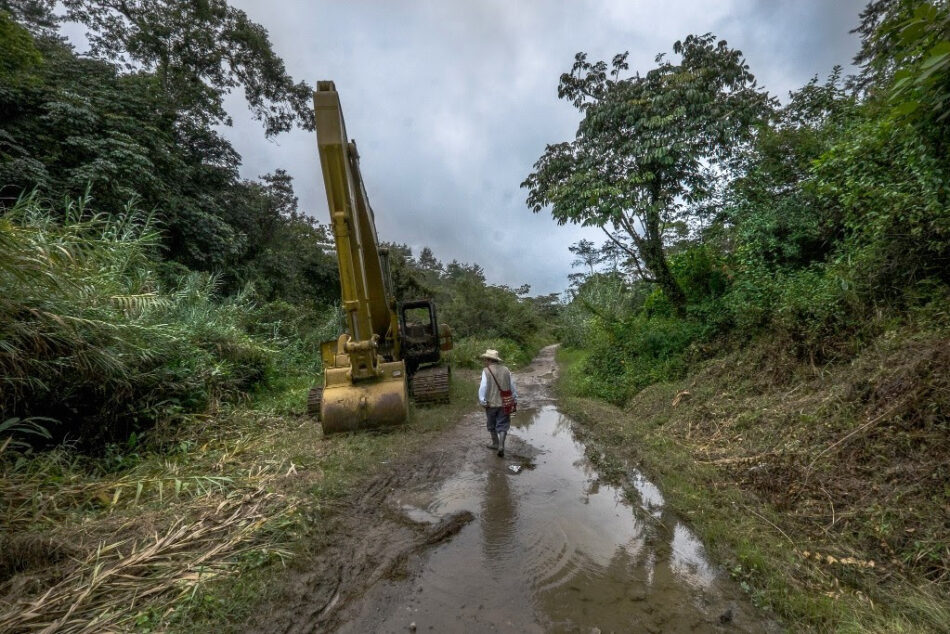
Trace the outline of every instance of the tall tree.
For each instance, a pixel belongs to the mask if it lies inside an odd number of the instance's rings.
[[[244,12],[229,6],[225,0],[200,0],[185,2],[174,0],[63,0],[67,19],[87,25],[93,54],[123,65],[130,71],[150,71],[156,74],[161,94],[156,96],[175,108],[181,126],[202,128],[231,121],[223,107],[223,97],[233,89],[242,87],[250,110],[263,123],[268,136],[291,129],[295,124],[312,130],[312,117],[309,103],[312,90],[305,82],[295,83],[287,73],[283,61],[273,50],[266,30],[249,19]]]
[[[202,81],[199,70],[225,52],[199,49],[224,43],[190,39],[194,25],[177,26],[173,19],[163,26],[161,17],[174,8],[183,15],[203,10],[199,3],[123,3],[123,10],[139,16],[136,33],[164,28],[172,46],[195,47],[169,57],[166,66],[148,66],[139,49],[122,54],[124,44],[114,40],[104,60],[94,55],[77,55],[69,42],[54,30],[63,22],[53,12],[53,0],[0,0],[0,210],[11,206],[18,197],[33,191],[52,200],[90,195],[100,213],[120,214],[129,202],[152,212],[162,231],[163,257],[191,269],[222,271],[223,289],[228,292],[265,273],[269,280],[257,284],[266,297],[320,297],[328,275],[317,244],[307,239],[320,229],[309,225],[297,210],[290,177],[280,170],[258,182],[239,179],[240,157],[228,141],[212,127],[215,99],[219,102],[224,92],[215,93],[213,82],[203,91],[196,88]],[[221,68],[247,87],[258,80],[249,67],[266,67],[282,73],[283,64],[266,49],[266,33],[247,23],[248,36],[262,33],[260,56],[253,62],[244,51],[246,65]],[[212,5],[209,11],[224,7],[220,27],[236,29],[243,19],[224,5]],[[109,4],[89,5],[101,18]],[[294,246],[296,259],[281,251],[281,242],[286,247]],[[124,58],[132,69],[115,63]],[[137,41],[126,32],[129,47]],[[199,74],[189,77],[186,67]],[[310,112],[307,104],[299,116]],[[191,99],[203,95],[211,100]]]
[[[607,263],[609,272],[617,273],[627,258],[626,253],[618,247],[616,240],[607,240],[602,245],[599,251],[599,256],[598,263]]]
[[[424,246],[421,251],[418,260],[419,267],[426,271],[433,273],[437,275],[441,273],[443,269],[443,265],[434,255],[430,247]]]
[[[600,254],[593,242],[589,240],[583,239],[569,247],[569,251],[576,256],[575,260],[571,263],[571,267],[586,266],[590,275],[593,275],[595,265],[599,263],[600,259]]]
[[[560,224],[571,223],[598,227],[626,253],[642,279],[657,283],[679,313],[685,309],[686,297],[667,264],[664,247],[667,231],[678,221],[693,219],[715,192],[717,182],[734,151],[752,136],[752,126],[768,114],[771,103],[766,93],[758,89],[741,53],[708,33],[701,36],[691,35],[674,45],[674,52],[682,57],[679,65],[664,60],[662,54],[656,57],[658,66],[642,76],[620,77],[628,68],[627,53],[615,55],[609,69],[606,62],[589,63],[585,53],[578,53],[571,72],[561,75],[558,97],[569,100],[583,115],[575,140],[548,146],[521,187],[529,189],[527,203],[535,213],[549,206],[553,216]],[[608,227],[626,239],[618,240]]]
[[[59,38],[58,31],[58,19],[54,13],[55,0],[0,0],[0,12],[6,12],[18,23],[28,28],[30,32],[36,36]]]

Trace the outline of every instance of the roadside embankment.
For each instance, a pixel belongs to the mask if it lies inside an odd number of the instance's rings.
[[[881,337],[850,362],[821,368],[793,359],[774,343],[764,342],[709,361],[683,380],[647,387],[622,408],[575,396],[584,353],[567,349],[558,352],[563,371],[559,386],[561,410],[582,423],[582,433],[605,468],[636,465],[657,483],[676,512],[693,524],[719,561],[759,605],[770,608],[796,631],[946,632],[950,626],[950,424],[950,340],[945,333],[890,333]]]

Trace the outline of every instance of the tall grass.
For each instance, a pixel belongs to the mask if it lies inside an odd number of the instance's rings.
[[[266,384],[270,377],[292,364],[311,366],[320,358],[315,344],[294,336],[299,325],[324,324],[326,316],[305,319],[303,310],[296,310],[296,322],[289,326],[254,302],[253,289],[229,298],[218,298],[216,276],[194,272],[164,286],[156,272],[160,231],[151,218],[130,206],[119,217],[95,214],[87,199],[68,200],[55,210],[35,197],[25,197],[0,219],[0,419],[39,417],[56,419],[55,438],[73,440],[92,448],[190,412],[206,411],[223,399],[238,397]]]
[[[546,341],[540,337],[534,337],[527,343],[523,345],[509,339],[498,337],[466,337],[454,342],[454,347],[446,356],[450,363],[457,367],[477,369],[482,367],[480,356],[489,348],[497,350],[500,356],[509,367],[518,368],[528,365]]]

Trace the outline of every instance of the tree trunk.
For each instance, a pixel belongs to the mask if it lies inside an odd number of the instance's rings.
[[[685,316],[686,297],[684,292],[673,275],[668,265],[661,241],[646,240],[648,248],[643,253],[645,263],[652,273],[663,292],[672,305],[678,316]]]
[[[645,236],[640,250],[645,264],[653,274],[667,299],[669,300],[678,316],[684,316],[687,300],[684,292],[673,275],[668,265],[663,247],[662,235],[659,226],[659,214],[655,211],[651,211],[646,214]]]

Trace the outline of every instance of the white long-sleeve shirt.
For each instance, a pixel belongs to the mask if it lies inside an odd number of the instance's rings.
[[[487,399],[489,383],[494,381],[488,374],[487,369],[483,369],[478,395],[479,403],[484,407],[488,407]],[[518,400],[518,395],[513,375],[509,370],[511,392],[516,401]]]

